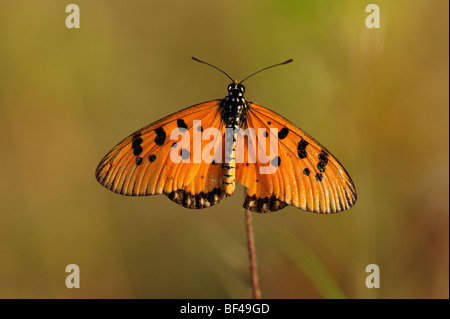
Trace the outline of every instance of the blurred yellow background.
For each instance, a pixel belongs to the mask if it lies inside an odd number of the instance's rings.
[[[80,6],[80,30],[65,27],[67,1],[1,1],[0,10],[0,298],[247,298],[251,296],[245,234],[242,186],[234,196],[207,210],[190,211],[161,196],[132,198],[117,195],[98,185],[93,174],[100,159],[118,142],[136,130],[168,114],[197,103],[225,97],[228,81],[221,73],[191,60],[193,55],[212,63],[239,79],[263,67],[292,58],[294,63],[261,73],[246,82],[246,98],[270,108],[288,118],[316,138],[336,156],[351,175],[358,192],[358,201],[350,211],[324,217],[291,207],[266,215],[253,214],[261,290],[265,298],[449,298],[449,4],[447,0],[343,1],[72,1]],[[365,8],[370,2],[380,5],[381,29],[367,29]],[[65,267],[72,262],[80,266],[80,289],[67,289]],[[365,285],[367,264],[380,266],[380,289],[368,289]]]

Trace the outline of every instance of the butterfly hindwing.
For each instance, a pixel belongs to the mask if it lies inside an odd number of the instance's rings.
[[[292,205],[308,211],[323,213],[332,213],[348,209],[356,202],[356,191],[351,179],[343,167],[333,155],[305,132],[286,119],[274,112],[262,106],[249,102],[246,127],[265,128],[268,133],[267,138],[275,136],[269,136],[271,128],[277,128],[278,154],[267,163],[262,163],[257,159],[257,163],[237,163],[236,168],[236,181],[247,188],[247,196],[243,207],[256,212],[266,212],[275,211],[288,205]],[[259,168],[273,164],[278,169],[272,174],[262,174]],[[268,141],[261,141],[259,135],[253,137],[252,142],[260,146]]]
[[[225,131],[220,117],[219,106],[220,100],[214,100],[189,107],[183,110],[168,116],[137,131],[122,141],[105,156],[98,166],[96,172],[96,178],[105,187],[119,194],[138,196],[160,194],[166,194],[172,201],[189,208],[202,208],[211,206],[219,202],[223,196],[221,188],[221,165],[214,164],[203,161],[197,163],[193,162],[194,146],[192,141],[194,130],[202,131],[207,127],[217,128],[221,135]],[[174,162],[171,157],[171,149],[178,151],[180,162]],[[175,130],[181,134],[178,140],[171,140],[171,133]],[[182,136],[189,132],[189,144]],[[194,126],[194,120],[201,120],[201,125]],[[201,142],[201,149],[210,141],[206,140]]]

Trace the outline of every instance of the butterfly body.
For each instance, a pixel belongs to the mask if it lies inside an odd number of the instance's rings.
[[[247,103],[243,95],[245,91],[245,87],[241,84],[237,83],[233,83],[228,86],[228,95],[220,101],[220,107],[221,117],[226,129],[232,129],[232,136],[229,144],[225,146],[225,163],[223,164],[222,187],[226,196],[230,196],[234,194],[235,188],[236,160],[236,147],[237,133],[238,129],[242,128],[246,122]]]
[[[224,99],[201,103],[172,114],[139,130],[123,140],[102,159],[96,170],[96,178],[100,184],[114,192],[124,195],[138,196],[163,194],[176,203],[191,209],[207,208],[217,204],[225,196],[233,196],[236,182],[242,184],[247,192],[243,207],[254,212],[264,213],[278,210],[290,205],[312,212],[331,213],[348,209],[356,202],[356,191],[353,183],[347,172],[332,154],[309,135],[288,120],[267,108],[244,99],[245,88],[242,83],[234,82],[228,86],[228,94]],[[269,155],[265,161],[255,149],[264,146],[269,146]],[[252,158],[251,150],[259,156]],[[263,134],[258,135],[257,131],[262,129]],[[176,139],[173,132],[178,132]]]

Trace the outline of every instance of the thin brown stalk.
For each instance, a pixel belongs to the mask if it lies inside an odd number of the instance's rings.
[[[250,271],[253,296],[254,299],[261,299],[261,294],[259,286],[259,279],[258,275],[256,257],[255,250],[254,237],[252,223],[251,212],[246,209],[245,212],[246,230],[248,242],[248,247],[250,262]]]

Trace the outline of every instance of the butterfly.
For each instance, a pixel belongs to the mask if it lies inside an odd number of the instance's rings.
[[[235,81],[219,68],[193,57],[197,61],[215,68],[226,75],[232,82],[228,87],[228,95],[223,99],[219,99],[191,106],[168,116],[138,130],[116,145],[100,162],[95,173],[97,181],[109,190],[122,195],[137,196],[164,194],[172,201],[189,209],[198,209],[210,207],[220,202],[225,197],[233,195],[236,182],[246,187],[246,196],[243,207],[253,212],[265,213],[279,210],[289,205],[308,211],[320,213],[331,213],[347,210],[355,204],[357,197],[355,186],[346,170],[330,152],[307,133],[282,116],[265,107],[244,99],[245,88],[242,82],[257,73],[275,66],[290,63],[292,59],[260,70],[240,81]],[[267,148],[275,153],[271,159],[267,154]],[[258,146],[258,158],[254,155]]]

